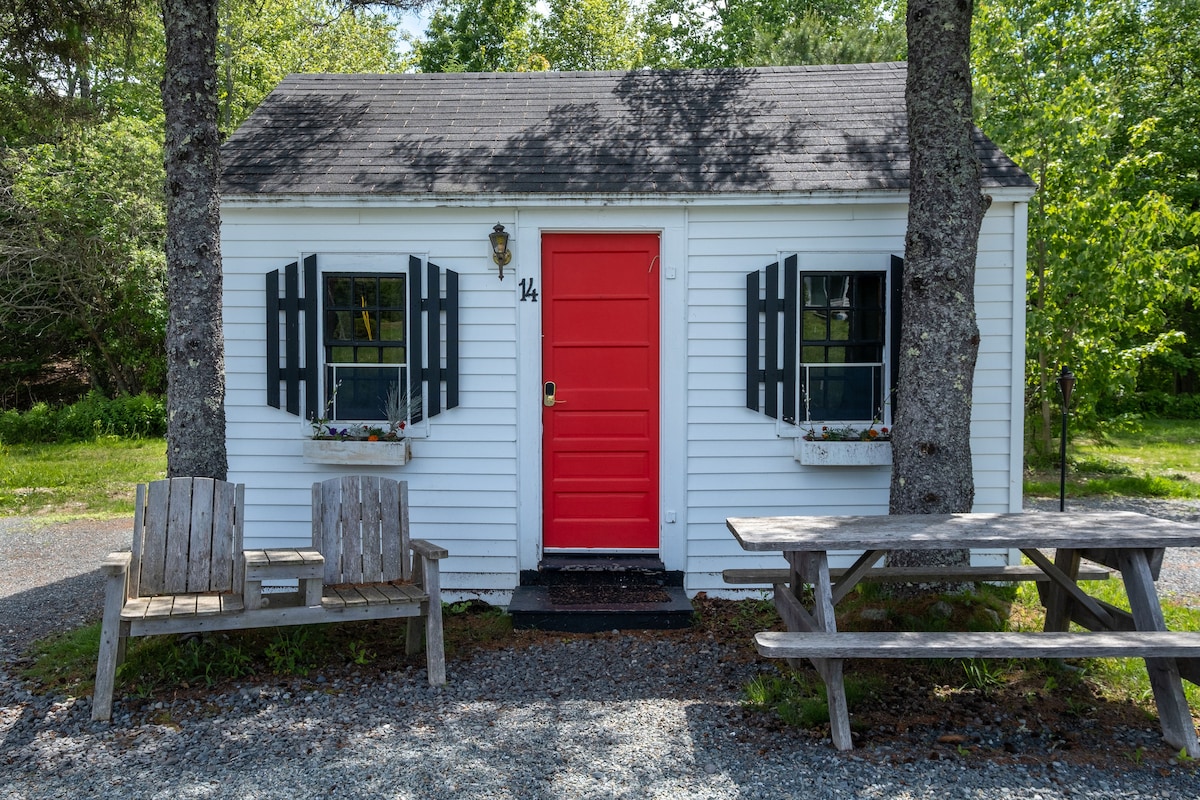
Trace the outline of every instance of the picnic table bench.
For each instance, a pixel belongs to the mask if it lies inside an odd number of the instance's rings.
[[[1182,686],[1182,678],[1200,684],[1200,632],[1168,632],[1155,585],[1165,547],[1200,547],[1200,527],[1127,512],[1052,515],[1040,514],[983,514],[729,518],[727,526],[744,549],[758,552],[781,551],[789,569],[775,572],[774,601],[788,632],[759,632],[754,639],[759,653],[768,657],[810,660],[826,684],[833,744],[842,751],[853,748],[841,668],[845,658],[1136,657],[1145,659],[1165,741],[1197,758],[1200,746]],[[1037,587],[1047,614],[1043,632],[890,632],[856,633],[838,631],[833,609],[889,551],[997,548],[1020,550],[1043,576]],[[1086,560],[1121,573],[1132,610],[1127,612],[1089,596],[1078,584],[1096,571],[1081,565]],[[862,551],[852,566],[838,572],[829,567],[829,551]],[[1082,633],[1067,632],[1072,621],[1089,630]],[[810,603],[802,599],[808,586],[813,587]],[[1053,560],[1041,552],[1043,548],[1056,550]]]

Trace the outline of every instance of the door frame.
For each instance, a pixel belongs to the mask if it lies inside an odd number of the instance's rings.
[[[520,302],[520,280],[541,280],[541,246],[543,233],[620,234],[659,234],[660,353],[659,366],[659,557],[670,570],[685,570],[687,549],[686,466],[687,414],[668,414],[666,410],[686,408],[686,274],[687,210],[683,208],[582,208],[524,209],[514,221],[512,244],[516,266],[512,291],[517,313],[517,438],[518,469],[516,493],[517,550],[518,570],[535,570],[542,557],[542,421],[541,302]]]

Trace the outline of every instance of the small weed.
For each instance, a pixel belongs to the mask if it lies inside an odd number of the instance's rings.
[[[760,676],[750,681],[743,689],[743,703],[746,707],[757,710],[772,711],[787,725],[804,728],[813,728],[830,722],[825,685],[808,673],[789,671],[782,674]],[[879,688],[872,681],[846,675],[844,683],[848,706],[851,710]]]
[[[971,659],[961,663],[968,682],[962,688],[968,688],[976,690],[986,697],[990,696],[1005,683],[1005,667],[987,659]]]
[[[1145,748],[1142,746],[1138,746],[1135,750],[1126,755],[1135,765],[1139,766],[1143,763],[1145,755]]]
[[[313,629],[308,626],[278,631],[274,640],[267,647],[265,653],[269,667],[275,675],[305,675],[320,662],[315,653],[318,648],[311,641]]]
[[[367,648],[365,644],[361,641],[356,640],[349,643],[349,649],[353,663],[360,665],[366,665],[371,663],[375,660],[376,656],[375,652]]]

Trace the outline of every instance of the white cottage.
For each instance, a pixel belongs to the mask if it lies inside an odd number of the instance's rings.
[[[771,514],[886,514],[890,464],[883,444],[840,465],[802,451],[801,434],[811,426],[889,424],[899,313],[898,294],[907,216],[907,154],[903,64],[666,72],[290,76],[225,144],[222,225],[230,480],[246,483],[247,544],[276,547],[308,540],[311,482],[349,471],[387,474],[410,482],[413,531],[450,549],[442,579],[449,593],[505,603],[523,575],[554,553],[654,555],[684,579],[687,593],[722,591],[721,569],[775,565],[740,549],[725,528],[726,517]],[[979,242],[976,302],[981,335],[972,421],[977,512],[1021,509],[1026,209],[1034,184],[981,133],[976,136],[984,189],[992,198]],[[388,391],[408,395],[404,445],[311,440],[314,416],[332,427],[385,426]],[[493,257],[488,234],[506,232],[511,260]]]

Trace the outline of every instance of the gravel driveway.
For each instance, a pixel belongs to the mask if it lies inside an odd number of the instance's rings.
[[[441,690],[430,689],[419,666],[380,675],[317,676],[309,681],[253,682],[197,700],[177,700],[134,714],[118,699],[112,725],[90,723],[87,699],[32,696],[12,673],[12,663],[32,639],[97,617],[103,583],[96,566],[104,553],[127,546],[127,522],[49,524],[0,517],[0,798],[116,797],[125,798],[290,798],[323,797],[572,799],[577,798],[858,798],[1016,800],[1071,798],[1200,798],[1200,772],[1193,763],[1173,764],[1151,720],[1144,730],[1113,731],[1114,753],[1138,753],[1133,759],[1101,754],[1101,766],[1057,761],[1054,752],[1018,760],[992,758],[930,759],[930,754],[880,746],[841,755],[810,733],[787,730],[769,733],[743,723],[738,690],[764,667],[731,657],[724,643],[714,641],[686,652],[652,638],[618,634],[570,637],[530,647],[476,652],[469,660],[450,662],[451,683]],[[1183,551],[1171,555],[1159,586],[1164,594],[1200,600],[1200,555]],[[1122,502],[1088,504],[1200,522],[1200,503]]]

